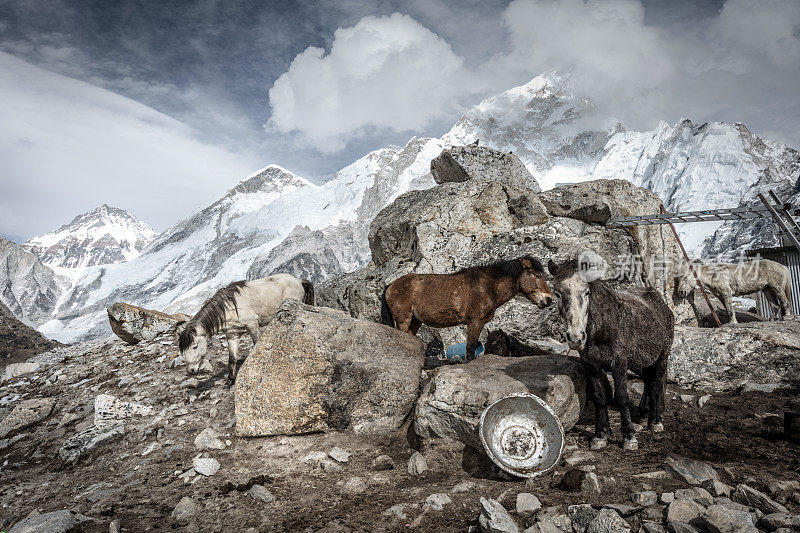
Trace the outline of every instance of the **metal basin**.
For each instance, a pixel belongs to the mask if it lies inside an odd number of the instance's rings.
[[[547,404],[536,395],[522,393],[507,396],[495,402],[484,410],[481,416],[479,430],[481,441],[487,454],[493,462],[505,471],[518,477],[531,478],[547,472],[558,464],[563,450],[565,439],[563,428],[558,418]]]

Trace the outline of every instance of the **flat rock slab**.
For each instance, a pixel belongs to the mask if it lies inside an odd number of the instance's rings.
[[[356,319],[343,312],[327,308],[307,306],[295,300],[287,300],[280,308],[241,368],[235,386],[236,431],[243,436],[292,435],[331,430],[352,430],[358,433],[382,433],[398,429],[410,411],[416,398],[426,345],[414,336],[386,326]]]
[[[746,382],[797,385],[800,374],[800,318],[791,317],[779,322],[757,322],[719,328],[702,328],[687,326],[676,326],[674,340],[667,370],[667,379],[683,387],[703,388],[718,390],[734,390]]]
[[[55,400],[52,398],[42,398],[40,399],[32,399],[23,401],[12,410],[0,423],[0,438],[4,438],[14,432],[34,424],[49,416],[55,405]]]
[[[72,530],[82,522],[89,520],[87,517],[67,510],[61,510],[53,512],[33,515],[21,520],[10,529],[8,533],[65,533]]]
[[[65,441],[59,449],[59,454],[62,460],[69,462],[75,462],[84,454],[101,444],[112,440],[124,434],[124,425],[120,423],[118,425],[107,427],[102,427],[92,426],[80,431]]]
[[[481,450],[478,428],[480,417],[484,409],[504,396],[516,393],[529,393],[539,396],[550,406],[561,421],[565,431],[571,429],[578,420],[585,398],[585,378],[579,361],[560,356],[501,357],[489,354],[481,357],[467,364],[445,366],[440,368],[424,388],[416,407],[414,426],[417,435],[424,438],[442,438],[464,443]]]
[[[110,306],[107,310],[110,325],[114,333],[121,339],[130,344],[137,344],[142,341],[151,341],[159,335],[175,328],[181,317],[139,307],[126,303],[118,302]]]

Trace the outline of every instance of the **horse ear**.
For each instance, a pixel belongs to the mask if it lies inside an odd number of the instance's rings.
[[[533,263],[527,258],[520,258],[519,261],[523,267],[525,269],[529,269],[533,267]]]
[[[552,259],[548,259],[548,269],[551,275],[555,275],[558,270],[558,266]]]

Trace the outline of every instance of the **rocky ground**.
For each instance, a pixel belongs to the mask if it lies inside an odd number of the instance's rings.
[[[796,398],[797,390],[750,387],[734,392],[710,394],[670,387],[663,434],[639,433],[640,451],[624,455],[617,441],[601,452],[588,450],[593,423],[591,403],[568,435],[564,460],[553,473],[528,481],[502,475],[483,454],[460,445],[417,441],[406,428],[389,437],[376,437],[334,432],[292,437],[243,438],[235,436],[233,389],[225,388],[226,352],[219,342],[213,343],[212,372],[188,379],[182,366],[174,365],[177,352],[172,335],[164,335],[132,347],[117,339],[58,348],[31,358],[21,374],[4,381],[0,395],[0,530],[11,531],[116,531],[180,530],[193,531],[461,531],[473,530],[514,531],[532,527],[533,533],[599,533],[631,529],[659,533],[668,526],[670,531],[691,533],[695,528],[715,532],[752,530],[752,523],[767,531],[800,525],[800,445],[782,437],[782,415]],[[641,383],[631,383],[632,395],[637,402]],[[618,433],[618,415],[611,419]]]
[[[0,369],[7,364],[23,361],[32,356],[55,347],[58,343],[46,338],[42,334],[18,320],[4,304],[0,303]]]

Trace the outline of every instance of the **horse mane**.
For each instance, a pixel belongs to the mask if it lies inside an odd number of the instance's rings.
[[[578,258],[573,258],[558,266],[558,270],[556,272],[554,276],[555,281],[560,281],[567,278],[573,276],[579,269]]]
[[[463,268],[455,273],[460,274],[465,274],[483,272],[487,272],[497,277],[510,277],[514,279],[518,279],[525,269],[522,264],[523,259],[531,262],[533,269],[539,272],[544,272],[544,268],[541,262],[537,259],[529,255],[525,255],[515,259],[498,261],[481,265]]]
[[[200,324],[206,332],[210,335],[217,333],[222,327],[224,323],[225,313],[226,309],[229,304],[233,304],[234,308],[238,311],[235,298],[247,282],[245,281],[236,281],[219,290],[205,302],[195,316],[186,323],[186,326],[179,336],[179,349],[182,353],[191,346],[194,337],[196,333],[196,325]]]

